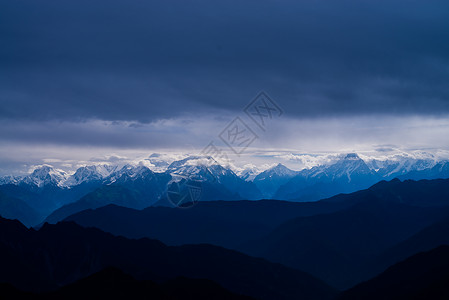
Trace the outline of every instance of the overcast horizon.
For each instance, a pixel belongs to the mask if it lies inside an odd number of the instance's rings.
[[[398,0],[377,2],[346,0],[337,2],[321,1],[182,1],[85,1],[69,2],[57,1],[5,0],[0,3],[0,169],[0,175],[24,173],[34,166],[47,163],[71,170],[81,164],[107,161],[108,157],[118,157],[120,161],[130,161],[155,153],[199,153],[211,143],[230,152],[241,166],[252,162],[269,165],[277,161],[301,168],[294,160],[260,153],[307,154],[356,152],[374,157],[421,151],[448,158],[449,144],[449,1],[412,1]],[[236,148],[232,147],[227,130],[241,120],[254,138]],[[261,108],[263,115],[255,115],[253,110],[263,90],[269,98],[267,107]]]

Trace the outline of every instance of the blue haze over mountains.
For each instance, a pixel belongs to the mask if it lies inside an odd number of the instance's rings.
[[[143,300],[430,300],[449,299],[449,0],[328,1],[226,0],[61,1],[57,0],[0,0],[0,300]]]
[[[149,206],[172,206],[166,196],[167,186],[176,180],[176,176],[191,172],[202,181],[202,201],[223,200],[248,200],[271,199],[294,201],[298,202],[315,201],[342,193],[348,193],[367,188],[379,181],[397,178],[402,180],[411,179],[417,180],[424,179],[449,178],[449,164],[446,160],[438,161],[422,158],[405,158],[393,160],[377,160],[365,161],[354,153],[341,155],[334,162],[298,171],[294,171],[281,164],[276,165],[251,177],[247,174],[224,167],[217,162],[205,163],[205,157],[193,156],[173,162],[157,161],[154,171],[144,165],[95,165],[80,167],[71,175],[47,165],[39,167],[26,177],[6,176],[0,179],[0,202],[2,215],[6,217],[17,218],[29,226],[36,225],[45,220],[53,223],[81,210],[112,204],[138,209],[142,209]]]
[[[251,201],[202,201],[192,209],[177,209],[165,207],[149,207],[143,210],[138,210],[111,205],[93,210],[89,209],[72,215],[64,220],[74,222],[87,228],[95,227],[113,234],[130,238],[153,238],[173,246],[188,244],[212,244],[235,250],[304,271],[339,289],[346,289],[383,271],[388,267],[420,251],[427,251],[443,244],[448,244],[449,196],[449,179],[423,180],[418,181],[394,179],[390,181],[382,181],[367,189],[348,194],[342,194],[315,202],[294,202],[275,200]]]
[[[424,294],[420,299],[436,299],[431,294],[446,295],[449,254],[446,247],[439,245],[448,245],[449,195],[449,179],[421,180],[395,180],[378,182],[368,189],[313,202],[297,202],[277,200],[247,201],[203,201],[190,210],[165,207],[150,207],[140,210],[113,205],[109,205],[76,213],[55,225],[45,224],[38,230],[28,229],[17,221],[0,218],[0,281],[0,290],[5,299],[16,299],[21,295],[33,299],[49,299],[46,293],[57,288],[58,294],[87,292],[88,299],[94,299],[91,293],[99,293],[105,284],[124,289],[123,293],[131,293],[136,285],[132,278],[124,279],[120,272],[103,269],[107,266],[120,269],[138,280],[149,280],[160,284],[178,276],[186,276],[191,284],[196,284],[192,279],[207,278],[220,285],[216,287],[221,294],[220,286],[231,292],[260,299],[334,299],[368,299],[366,295],[350,298],[351,293],[371,294],[374,289],[378,299],[416,299],[412,297],[385,297],[397,293],[410,294],[407,282],[414,282],[412,289]],[[119,196],[125,193],[120,186],[103,185],[98,193],[114,188]],[[25,295],[23,291],[38,293]],[[424,254],[416,254],[421,251],[431,251]],[[204,282],[196,288],[206,287]],[[154,287],[146,292],[156,292]],[[180,299],[192,299],[185,296]]]

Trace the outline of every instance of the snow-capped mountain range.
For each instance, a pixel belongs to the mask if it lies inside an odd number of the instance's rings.
[[[265,170],[254,165],[245,166],[245,168],[237,169],[226,168],[222,166],[211,157],[201,156],[192,156],[179,160],[171,162],[164,161],[152,155],[148,159],[151,164],[150,168],[141,162],[134,165],[128,164],[123,166],[107,164],[99,164],[83,166],[79,168],[72,174],[48,165],[37,166],[28,176],[9,176],[0,177],[0,184],[11,184],[18,185],[22,184],[31,185],[41,188],[47,185],[53,185],[63,188],[69,188],[88,182],[99,181],[109,185],[121,177],[136,178],[144,176],[145,172],[158,173],[167,173],[174,177],[179,176],[196,176],[203,180],[221,180],[227,176],[238,177],[246,181],[262,182],[275,180],[287,181],[294,177],[335,180],[344,177],[350,184],[352,177],[362,175],[375,177],[380,180],[384,179],[388,180],[397,177],[407,180],[407,174],[411,174],[415,177],[421,173],[430,176],[447,176],[448,161],[440,161],[430,158],[396,157],[384,160],[375,159],[365,160],[354,153],[344,155],[338,156],[335,160],[328,164],[319,165],[311,168],[298,171],[292,170],[280,163]]]
[[[315,201],[341,193],[348,193],[367,188],[382,180],[390,180],[394,178],[419,180],[424,179],[449,178],[449,162],[445,160],[440,161],[432,158],[395,157],[383,160],[365,159],[354,153],[337,156],[328,163],[297,171],[290,169],[279,163],[267,169],[248,164],[245,168],[236,169],[222,166],[211,157],[201,156],[190,156],[166,163],[159,157],[153,157],[137,163],[121,165],[99,164],[83,166],[71,173],[46,165],[38,166],[25,176],[7,176],[0,178],[0,195],[21,200],[28,208],[23,210],[33,211],[34,218],[17,215],[19,219],[31,219],[43,221],[47,217],[56,222],[71,213],[108,204],[117,204],[132,208],[141,209],[152,205],[159,206],[173,205],[168,195],[172,188],[180,185],[185,180],[194,180],[200,189],[201,201],[228,200],[245,200],[272,199],[296,201]]]

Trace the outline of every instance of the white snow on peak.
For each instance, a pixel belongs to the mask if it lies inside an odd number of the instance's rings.
[[[280,163],[268,170],[269,173],[275,174],[279,176],[293,176],[297,174],[297,172],[290,169],[283,165],[283,164]]]
[[[153,172],[149,167],[144,164],[132,165],[134,164],[127,164],[122,167],[123,168],[118,168],[113,172],[111,172],[109,176],[105,178],[105,183],[110,184],[117,181],[118,180],[123,177],[124,179],[128,180],[135,180],[140,178],[144,178],[145,176],[153,174]]]
[[[100,164],[98,165],[91,165],[83,166],[77,169],[75,173],[68,177],[62,184],[62,186],[69,187],[75,186],[85,182],[96,181],[100,181],[104,179],[117,169],[117,166],[105,164]]]
[[[253,164],[246,164],[241,168],[236,170],[236,174],[241,178],[246,181],[253,181],[257,175],[261,173],[262,171],[260,168]]]
[[[7,176],[0,177],[0,185],[9,184],[18,184],[22,178],[23,177],[18,176],[6,175]]]
[[[236,167],[233,163],[217,160],[209,156],[190,156],[186,154],[160,154],[156,153],[142,158],[128,161],[95,163],[91,165],[83,165],[72,173],[67,172],[47,164],[34,166],[28,175],[22,176],[9,176],[0,177],[0,184],[28,184],[43,187],[47,185],[54,185],[68,188],[91,181],[113,182],[122,176],[129,178],[138,178],[146,176],[152,172],[161,173],[166,172],[174,176],[197,176],[201,178],[219,180],[224,176],[237,176],[247,181],[252,181],[258,176],[266,176],[291,177],[299,174],[307,178],[313,177],[318,178],[322,176],[337,178],[344,176],[350,180],[356,175],[374,174],[380,178],[392,178],[406,174],[410,172],[430,169],[447,163],[449,154],[445,152],[431,153],[423,151],[413,151],[405,152],[397,151],[393,153],[378,152],[350,153],[342,154],[336,153],[310,154],[276,153],[268,155],[272,161],[268,162],[256,157],[262,163],[258,165],[250,162],[245,158],[245,165]],[[300,171],[294,171],[286,167],[284,163],[293,168]]]
[[[31,174],[23,178],[21,181],[25,183],[35,185],[38,187],[42,187],[49,184],[53,184],[58,186],[62,186],[65,181],[68,177],[68,174],[64,171],[59,169],[55,169],[49,165],[42,165],[40,166],[36,166]]]
[[[178,161],[172,162],[167,169],[167,172],[173,176],[173,181],[177,181],[181,179],[186,177],[200,181],[217,180],[219,183],[224,176],[238,176],[229,168],[225,168],[220,164],[211,156],[190,156],[186,158]]]

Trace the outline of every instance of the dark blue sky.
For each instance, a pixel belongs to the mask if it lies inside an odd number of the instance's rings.
[[[427,140],[430,131],[438,142],[447,132],[446,117],[449,112],[449,1],[378,1],[345,0],[341,1],[142,1],[119,1],[3,0],[0,4],[0,120],[3,129],[0,133],[1,153],[29,146],[59,147],[148,148],[179,148],[200,147],[218,133],[261,90],[267,91],[285,111],[283,121],[277,124],[279,130],[269,144],[273,148],[301,148],[301,144],[287,142],[321,134],[325,140],[341,135],[340,131],[330,133],[316,124],[334,124],[332,130],[348,131],[355,124],[364,124],[367,128],[361,133],[353,132],[350,144],[376,145],[395,142],[397,147],[446,147]],[[430,125],[429,130],[403,140],[379,134],[378,124],[389,124],[388,133],[398,126],[396,135],[400,137],[412,129],[404,128],[404,121],[420,128]],[[334,143],[306,140],[307,152],[328,147],[344,150],[349,146],[337,139]],[[308,121],[306,137],[291,128]],[[365,140],[371,131],[372,141]]]

